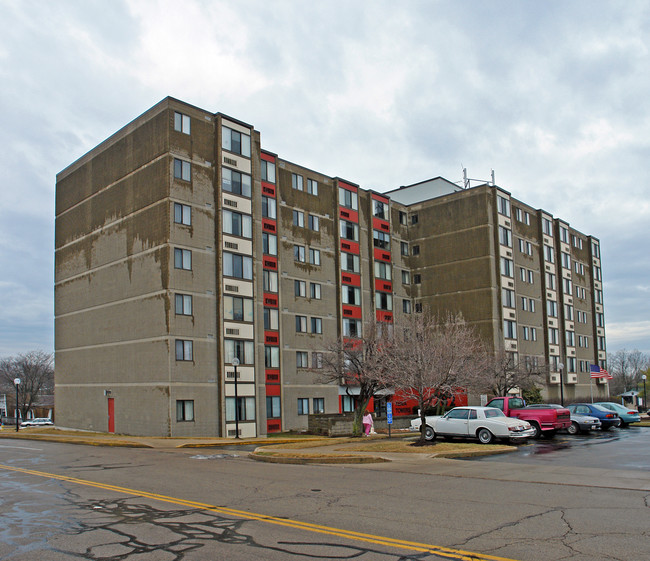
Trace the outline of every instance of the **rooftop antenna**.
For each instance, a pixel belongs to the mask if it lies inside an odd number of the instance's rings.
[[[465,189],[468,189],[470,185],[469,186],[470,181],[467,176],[467,171],[466,167],[463,167],[463,184]]]
[[[495,173],[493,168],[491,171],[491,182],[494,187],[495,185]]]

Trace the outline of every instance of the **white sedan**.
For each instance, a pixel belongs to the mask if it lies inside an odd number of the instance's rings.
[[[515,441],[522,441],[534,436],[535,431],[527,421],[506,417],[501,410],[491,407],[468,406],[453,408],[443,416],[426,416],[425,439],[430,441],[434,440],[438,435],[446,437],[454,437],[477,438],[482,444],[488,444],[497,439],[505,439]],[[420,432],[421,419],[417,418],[411,421],[410,430]]]

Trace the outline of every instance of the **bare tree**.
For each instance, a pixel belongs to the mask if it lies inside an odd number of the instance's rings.
[[[506,396],[512,389],[528,390],[537,384],[543,382],[543,377],[546,372],[546,366],[530,360],[518,360],[515,353],[506,351],[502,348],[493,355],[488,358],[486,366],[486,380],[487,385],[486,389],[491,392],[496,396]]]
[[[629,351],[625,349],[622,349],[609,356],[608,362],[609,366],[609,371],[613,378],[610,388],[611,393],[615,395],[631,390],[636,390],[641,381],[641,376],[643,372],[650,364],[650,357],[638,350]]]
[[[18,408],[23,419],[27,418],[27,414],[41,394],[53,392],[54,380],[53,355],[40,351],[33,351],[13,357],[5,358],[0,360],[0,385],[7,396],[15,396],[15,390],[14,379],[19,378],[20,382],[18,389]]]
[[[377,393],[387,385],[386,366],[384,357],[390,335],[389,325],[381,323],[372,318],[364,322],[363,333],[359,338],[351,338],[341,337],[327,344],[322,360],[322,369],[317,370],[321,381],[325,383],[334,383],[344,386],[348,394],[355,397],[355,406],[353,426],[353,432],[354,436],[360,436],[362,431],[362,419],[369,402]]]
[[[474,330],[466,324],[461,315],[434,316],[428,312],[420,314],[403,315],[395,326],[394,335],[383,359],[391,375],[390,381],[395,389],[400,389],[405,397],[417,400],[422,423],[421,442],[425,437],[425,412],[441,394],[452,394],[460,388],[477,387],[484,387],[486,380],[486,365],[487,355],[484,348]]]

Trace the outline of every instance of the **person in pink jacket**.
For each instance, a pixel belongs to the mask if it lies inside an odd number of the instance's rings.
[[[364,432],[365,436],[369,436],[373,428],[373,419],[371,413],[366,409],[362,420],[363,424]]]

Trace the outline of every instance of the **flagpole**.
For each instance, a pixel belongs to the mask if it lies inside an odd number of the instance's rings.
[[[591,403],[593,403],[593,380],[590,376],[590,387]]]

